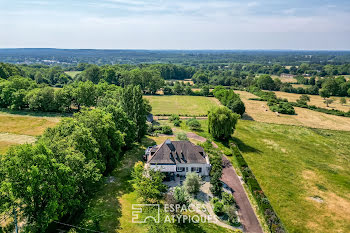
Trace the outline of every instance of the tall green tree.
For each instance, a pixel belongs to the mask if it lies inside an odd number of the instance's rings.
[[[229,109],[226,107],[218,107],[211,109],[208,115],[208,130],[214,138],[224,140],[228,139],[233,134],[239,115],[234,113]]]
[[[142,91],[140,87],[138,86],[127,86],[121,91],[120,100],[120,104],[122,108],[126,114],[129,118],[131,120],[136,123],[136,127],[137,139],[140,140],[146,133],[147,126],[146,123],[146,118],[147,116],[150,112],[150,105],[143,99],[142,95]]]

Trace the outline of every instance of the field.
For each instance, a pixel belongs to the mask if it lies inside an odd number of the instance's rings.
[[[8,114],[4,113],[0,113],[0,154],[4,153],[13,145],[21,144],[26,143],[32,143],[36,141],[36,137],[42,134],[46,128],[55,126],[59,121],[60,118],[56,117],[44,117],[24,116]]]
[[[295,78],[291,77],[282,77],[275,75],[271,75],[272,79],[276,79],[277,78],[281,80],[281,82],[286,83],[296,83],[297,81]]]
[[[65,73],[71,77],[74,78],[76,75],[81,73],[81,71],[66,71]]]
[[[304,126],[315,128],[331,129],[336,130],[341,130],[350,131],[350,118],[331,115],[314,111],[308,109],[300,108],[295,107],[296,115],[291,115],[277,114],[269,110],[266,102],[262,101],[249,100],[249,98],[256,98],[258,97],[248,92],[242,91],[234,91],[240,95],[246,107],[246,112],[243,116],[243,119],[248,119],[256,121],[262,122],[293,125]]]
[[[219,105],[219,101],[213,97],[191,96],[178,96],[175,95],[171,96],[144,96],[144,98],[148,99],[152,107],[152,114],[155,115],[173,114],[193,116],[205,116],[212,107]]]
[[[282,220],[289,232],[350,232],[350,132],[333,131],[293,126],[272,124],[249,121],[239,121],[235,134],[236,141],[244,156],[276,211]]]
[[[189,83],[190,85],[194,85],[193,81],[191,79],[177,80],[173,79],[169,79],[165,81],[168,82],[178,82],[176,81],[181,82],[186,84]]]
[[[143,139],[142,143],[136,146],[125,154],[122,161],[112,173],[111,175],[114,179],[114,181],[105,184],[102,189],[99,190],[89,204],[87,211],[72,225],[77,225],[86,228],[93,229],[93,223],[98,221],[99,231],[108,232],[118,232],[122,233],[137,232],[147,232],[147,226],[144,224],[140,224],[132,223],[132,204],[138,203],[137,196],[130,182],[132,169],[135,163],[140,160],[146,147],[152,145],[163,142],[163,137],[148,137]],[[178,226],[173,224],[169,232],[203,232],[219,232],[226,233],[233,232],[213,224],[201,224],[185,224]]]
[[[300,87],[305,89],[311,87],[312,87],[312,85],[298,84],[292,84],[292,87],[296,88]]]
[[[350,98],[348,97],[346,97],[347,103],[344,105],[340,104],[340,102],[339,102],[341,97],[330,97],[335,100],[334,101],[331,105],[330,103],[328,109],[335,109],[343,111],[350,111]],[[324,100],[321,96],[317,95],[309,95],[310,99],[309,105],[314,105],[318,107],[327,108],[326,103],[325,105]],[[278,91],[275,92],[277,97],[286,98],[289,100],[287,101],[295,102],[302,95],[298,94],[282,92],[277,92]]]

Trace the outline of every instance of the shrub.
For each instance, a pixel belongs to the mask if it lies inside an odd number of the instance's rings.
[[[187,192],[191,194],[195,194],[199,192],[201,184],[201,179],[197,173],[191,172],[192,173],[187,173],[186,180],[184,182],[184,187]]]
[[[161,132],[164,134],[171,135],[173,133],[171,127],[169,126],[163,126]]]
[[[201,127],[201,125],[199,121],[195,118],[190,118],[192,119],[188,119],[186,122],[186,125],[189,126],[190,129],[193,130],[199,130]]]
[[[234,205],[236,203],[234,198],[233,195],[226,192],[223,192],[222,195],[222,200],[224,205]]]
[[[214,203],[214,208],[213,210],[216,215],[223,215],[224,211],[224,207],[223,203],[219,202],[215,202],[217,203]]]
[[[181,125],[181,121],[179,120],[174,120],[173,122],[174,126],[179,127]]]
[[[180,119],[179,115],[173,114],[169,117],[169,121],[172,122],[173,122],[177,120],[179,121]]]
[[[175,187],[173,196],[177,204],[184,205],[188,205],[189,203],[189,197],[184,187],[180,187],[179,186]]]
[[[225,206],[225,212],[228,218],[229,223],[235,226],[239,226],[241,224],[238,221],[236,212],[236,208],[233,206]]]
[[[177,139],[181,141],[188,141],[188,138],[186,133],[180,132],[182,133],[178,133],[177,135]]]

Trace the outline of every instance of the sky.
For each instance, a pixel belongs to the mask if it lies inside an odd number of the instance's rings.
[[[255,0],[158,0],[8,0],[0,0],[0,48],[70,48],[74,49],[83,48],[108,49],[285,49],[308,50],[350,50],[350,0]]]

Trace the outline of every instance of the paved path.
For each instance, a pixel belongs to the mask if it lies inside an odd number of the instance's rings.
[[[221,180],[230,187],[234,191],[233,195],[239,207],[238,213],[242,224],[244,232],[255,233],[263,233],[262,228],[252,207],[247,195],[241,182],[235,170],[232,166],[231,162],[223,155],[222,160],[223,158],[223,172]],[[204,142],[206,141],[206,138],[200,136],[195,133],[191,132],[186,134],[188,137]],[[212,141],[213,146],[218,149],[218,146]]]
[[[253,209],[246,193],[236,172],[232,166],[231,162],[223,155],[223,172],[221,180],[231,188],[234,190],[233,195],[239,207],[238,213],[243,226],[244,232],[255,233],[263,233],[263,231],[255,213]]]

